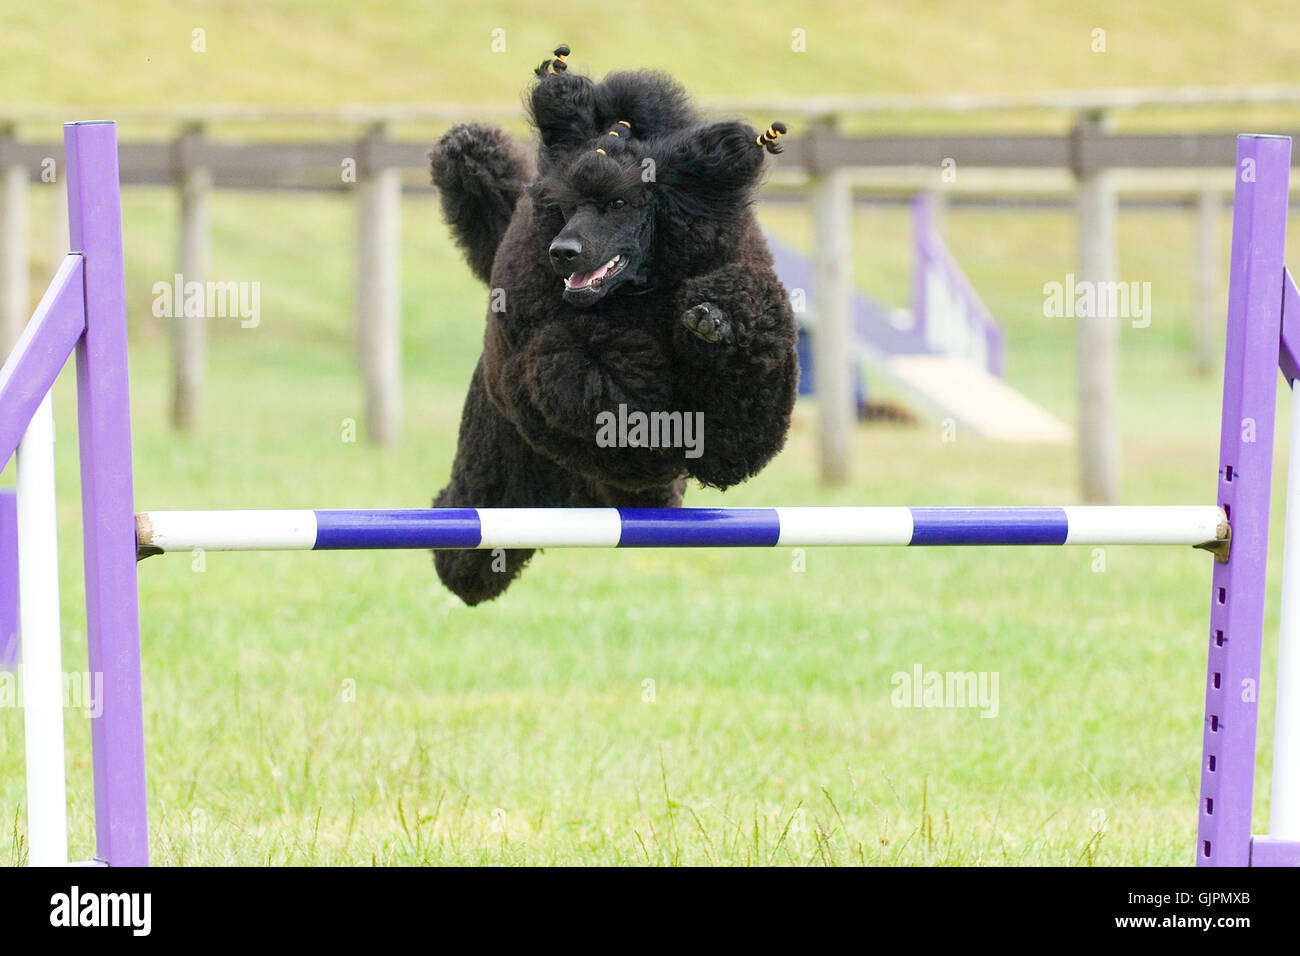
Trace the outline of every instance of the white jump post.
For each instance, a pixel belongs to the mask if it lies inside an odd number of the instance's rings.
[[[34,866],[62,866],[68,863],[66,779],[62,690],[62,668],[57,543],[57,517],[54,463],[54,425],[50,395],[46,395],[30,422],[16,453],[19,566],[20,651],[24,716],[29,863]]]

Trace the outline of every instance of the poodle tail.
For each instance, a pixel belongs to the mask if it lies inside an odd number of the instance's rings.
[[[432,181],[439,191],[444,215],[474,274],[485,283],[489,282],[495,253],[510,221],[517,201],[529,177],[528,164],[520,147],[500,128],[481,124],[461,124],[450,129],[435,145],[430,154]]]

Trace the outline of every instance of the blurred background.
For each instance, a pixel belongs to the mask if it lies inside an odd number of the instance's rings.
[[[536,65],[565,41],[580,72],[650,67],[672,72],[710,113],[790,125],[757,207],[805,330],[805,385],[787,449],[760,477],[725,494],[692,489],[687,504],[1197,504],[1214,498],[1234,134],[1300,130],[1300,16],[1291,2],[868,3],[854,2],[460,3],[206,2],[0,3],[0,352],[6,352],[67,248],[60,124],[88,118],[119,121],[139,508],[423,507],[447,479],[464,392],[481,345],[486,296],[448,239],[424,154],[452,122],[489,120],[528,140],[520,102]],[[470,611],[444,593],[425,554],[214,555],[151,560],[140,568],[154,843],[158,862],[1189,863],[1195,826],[1209,557],[1135,547],[1085,550],[549,553],[499,603]],[[84,667],[74,387],[63,379],[55,388],[66,668]],[[998,713],[896,706],[892,676],[914,669],[1000,675]],[[14,821],[5,862],[23,861],[20,710],[0,706],[0,818]],[[1051,310],[1049,289],[1082,281],[1125,283],[1130,311],[1091,324]],[[89,729],[69,720],[74,836],[89,848]],[[184,316],[187,282],[201,282],[209,315]],[[1271,701],[1263,698],[1260,752],[1271,742]],[[1269,766],[1260,766],[1263,824]]]

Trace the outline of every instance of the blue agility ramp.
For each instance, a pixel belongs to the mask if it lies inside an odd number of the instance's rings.
[[[864,403],[865,391],[859,369],[865,363],[874,380],[889,382],[909,400],[925,408],[937,418],[950,418],[987,437],[1014,442],[1066,442],[1071,430],[1003,381],[1003,333],[933,226],[929,197],[919,196],[912,200],[913,258],[910,307],[890,307],[857,289],[851,302],[855,352],[851,357],[859,407]],[[802,290],[804,310],[799,313],[800,395],[816,394],[816,372],[812,358],[812,340],[816,327],[815,277],[812,260],[769,232],[767,238],[779,277],[789,290]]]

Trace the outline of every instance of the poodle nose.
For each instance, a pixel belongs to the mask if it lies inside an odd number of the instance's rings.
[[[553,262],[558,265],[566,265],[582,254],[582,242],[576,238],[563,236],[557,238],[550,244],[549,254]]]

